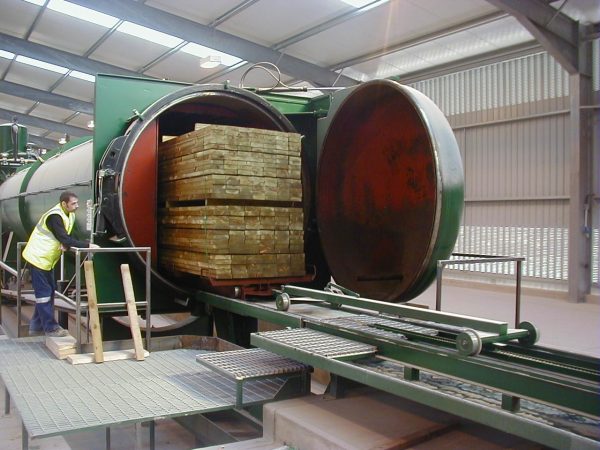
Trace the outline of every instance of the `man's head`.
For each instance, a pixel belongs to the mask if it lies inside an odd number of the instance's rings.
[[[67,191],[63,191],[60,196],[60,204],[63,209],[66,213],[70,213],[75,212],[78,207],[78,197],[73,192]]]

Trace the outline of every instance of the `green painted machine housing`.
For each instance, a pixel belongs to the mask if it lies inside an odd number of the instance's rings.
[[[26,153],[28,137],[27,127],[14,123],[7,123],[5,124],[0,124],[0,183],[5,181],[11,175],[12,175],[21,164],[21,160],[27,157]]]
[[[27,127],[17,124],[7,123],[5,124],[0,124],[0,153],[7,153],[6,157],[17,156],[26,152],[28,137]],[[15,136],[16,140],[17,153],[15,154]],[[12,128],[16,126],[16,133]]]
[[[205,88],[201,86],[175,82],[99,74],[96,78],[95,93],[94,136],[70,143],[46,155],[43,163],[35,163],[25,167],[0,187],[0,215],[3,231],[14,231],[18,240],[25,240],[41,214],[56,203],[61,190],[74,190],[80,198],[81,209],[77,214],[76,236],[81,239],[92,238],[103,246],[113,245],[98,228],[98,208],[104,199],[99,198],[99,172],[103,164],[110,159],[116,145],[136,135],[153,110],[159,109],[166,99],[174,98]],[[215,95],[231,93],[238,95],[268,111],[280,125],[302,134],[303,184],[305,208],[305,252],[310,255],[317,269],[317,279],[311,287],[323,287],[330,278],[330,271],[322,250],[315,210],[318,194],[316,183],[319,153],[322,144],[323,124],[331,121],[337,109],[332,107],[333,95],[324,95],[314,98],[307,98],[281,93],[244,91],[224,85],[211,85],[205,89],[214,91]],[[119,267],[121,263],[133,261],[128,256],[115,254],[97,254],[94,260],[97,279],[98,299],[99,303],[124,301],[120,283],[113,282],[120,279]],[[153,312],[178,310],[188,300],[186,291],[171,289],[153,281]],[[451,214],[453,219],[444,221],[454,229],[445,231],[435,244],[451,249],[458,229],[457,206],[452,212],[443,210],[442,214]],[[458,183],[444,201],[447,210],[453,204],[462,206],[462,184]],[[137,297],[142,298],[143,274],[133,271]],[[434,253],[442,257],[447,256],[445,251]],[[337,92],[336,97],[344,97],[344,93]]]

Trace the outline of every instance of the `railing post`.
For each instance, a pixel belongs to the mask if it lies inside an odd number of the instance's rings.
[[[17,286],[17,338],[21,338],[21,330],[22,308],[21,288],[22,280],[22,273],[21,268],[22,262],[21,255],[22,241],[17,244],[17,272],[16,276]]]
[[[521,260],[516,260],[516,295],[515,318],[515,328],[518,328],[520,321],[521,293],[522,263]]]
[[[151,285],[151,274],[150,270],[151,266],[151,251],[149,248],[146,252],[146,269],[145,273],[146,277],[145,281],[146,299],[146,346],[148,351],[151,351],[150,344],[151,346],[151,295],[150,291]]]
[[[78,354],[81,353],[81,291],[80,268],[80,260],[81,258],[80,251],[77,247],[75,250],[75,259],[76,297],[76,319],[75,323],[76,329],[76,349]]]
[[[441,311],[441,307],[442,299],[441,300],[442,292],[442,280],[444,265],[444,261],[440,261],[437,262],[436,285],[436,311]]]

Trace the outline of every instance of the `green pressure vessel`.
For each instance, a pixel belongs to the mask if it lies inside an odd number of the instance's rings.
[[[371,298],[393,302],[407,301],[419,294],[434,280],[436,261],[450,256],[457,236],[463,207],[463,173],[459,150],[451,128],[441,112],[432,101],[417,91],[389,80],[376,80],[313,99],[304,99],[272,93],[264,95],[226,85],[189,85],[165,81],[101,75],[96,78],[95,128],[93,141],[88,137],[44,156],[45,160],[25,167],[0,186],[0,216],[3,231],[15,231],[18,240],[25,240],[42,213],[57,203],[61,190],[72,190],[79,196],[81,209],[77,214],[76,235],[82,238],[109,236],[112,231],[124,235],[128,246],[152,247],[154,282],[175,292],[182,292],[182,284],[157,266],[158,202],[158,144],[164,136],[177,136],[194,130],[195,123],[210,123],[302,133],[303,137],[302,160],[305,227],[305,259],[328,277],[330,272],[338,283]],[[108,282],[99,284],[101,301],[123,295]],[[117,263],[106,256],[106,274],[118,276],[117,269],[107,268]],[[314,262],[324,254],[324,264]],[[207,284],[195,283],[196,288],[205,288]]]
[[[91,232],[91,200],[93,195],[92,186],[93,173],[92,166],[92,139],[88,137],[73,141],[66,145],[44,155],[44,160],[24,166],[0,186],[0,217],[3,231],[13,231],[18,242],[27,240],[31,231],[43,213],[58,203],[60,194],[63,190],[69,190],[78,195],[81,207],[88,206],[88,210],[83,215],[80,211],[76,215],[76,225],[74,229],[74,235],[80,239],[89,239]]]

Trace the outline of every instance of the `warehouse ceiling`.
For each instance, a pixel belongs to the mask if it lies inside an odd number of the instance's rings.
[[[227,81],[236,86],[271,87],[276,84],[308,88],[301,95],[319,95],[318,88],[353,85],[370,79],[395,77],[405,80],[497,56],[543,50],[534,38],[518,20],[504,11],[504,4],[515,3],[508,0],[254,0],[9,0],[0,0],[0,122],[11,121],[14,117],[30,131],[31,142],[51,147],[65,134],[76,136],[91,134],[88,124],[93,120],[94,76],[99,72],[167,79],[191,83],[222,83]],[[600,20],[599,0],[568,0],[552,1],[532,0],[542,8],[552,7],[549,24],[561,15],[596,27]],[[252,66],[263,61],[274,64],[279,70],[268,65]]]

